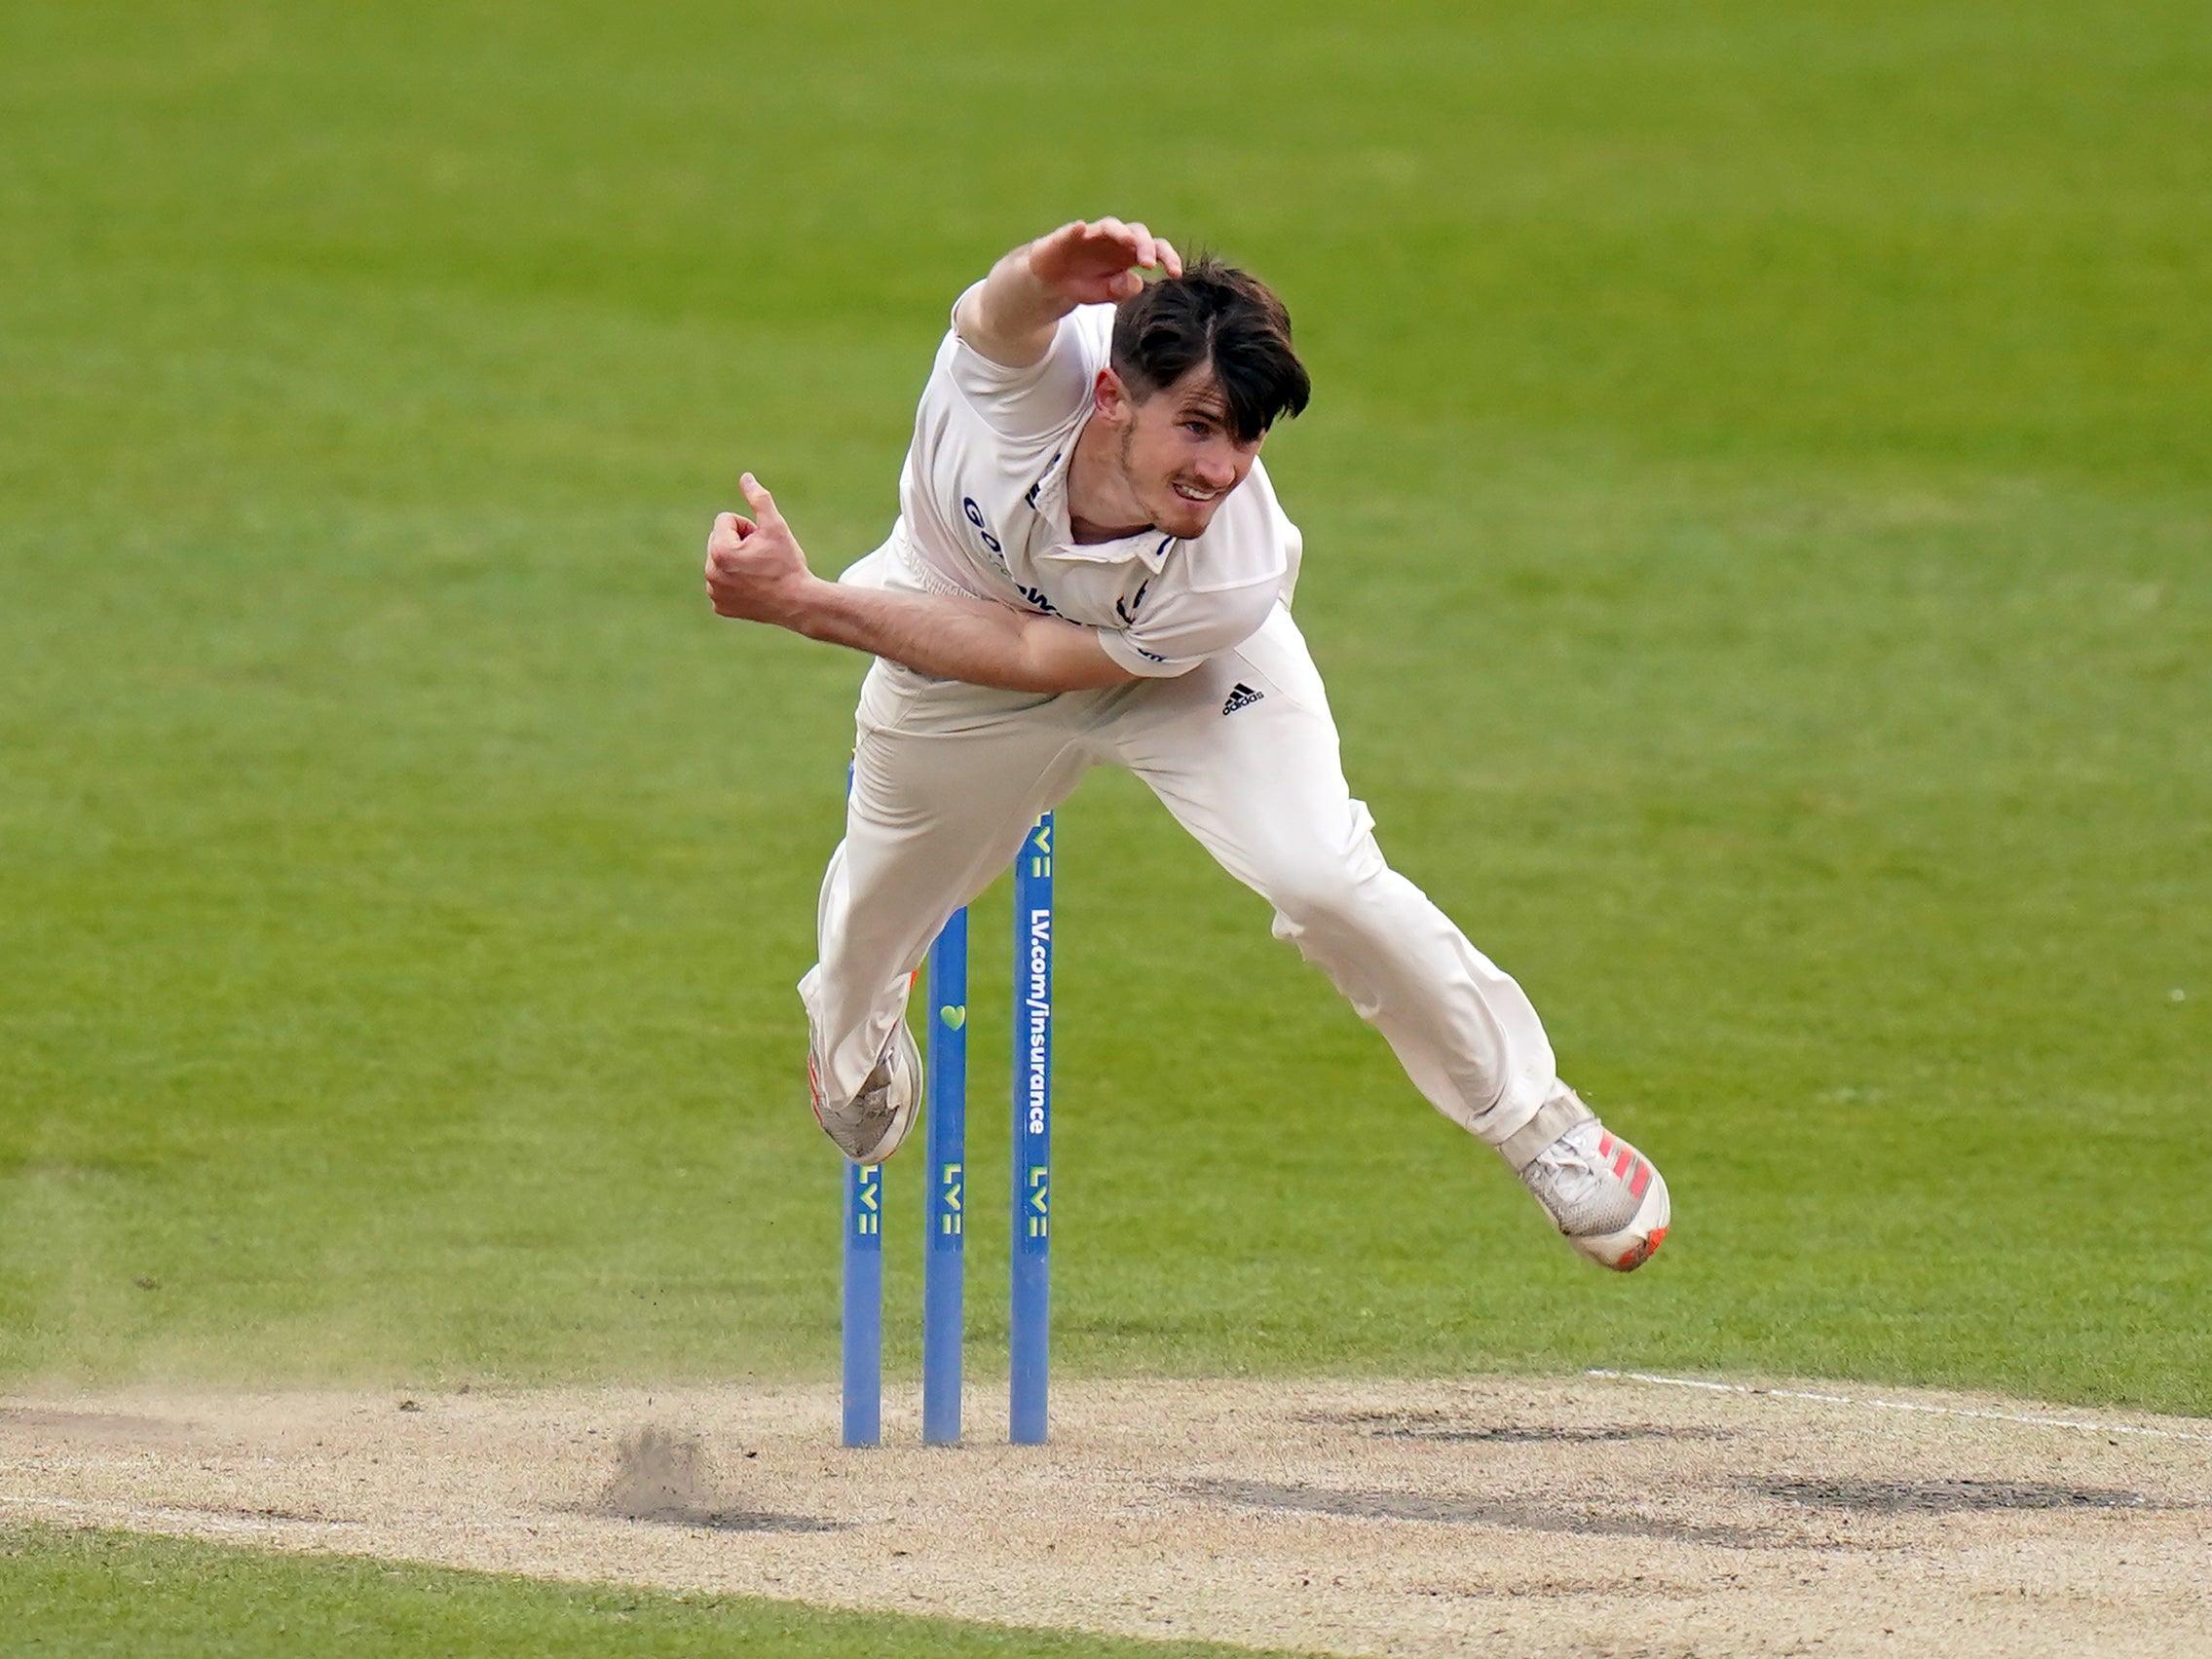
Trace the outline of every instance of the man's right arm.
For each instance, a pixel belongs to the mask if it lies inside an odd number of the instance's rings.
[[[1107,655],[1097,631],[1055,617],[1029,615],[988,600],[851,587],[818,581],[784,625],[807,637],[869,652],[931,675],[985,687],[1050,694],[1127,683],[1138,677]]]
[[[934,676],[998,689],[1054,693],[1127,683],[1139,677],[1107,655],[1097,631],[1054,617],[1031,615],[989,600],[849,587],[815,577],[770,495],[748,472],[741,484],[756,520],[728,512],[719,515],[708,543],[705,576],[714,609],[724,617],[769,623],[812,638],[872,653]]]
[[[1114,302],[1135,295],[1143,285],[1140,270],[1158,268],[1175,277],[1182,274],[1180,254],[1165,239],[1154,237],[1144,225],[1108,217],[1095,222],[1074,221],[999,258],[987,278],[961,297],[954,318],[959,337],[984,357],[1005,368],[1028,368],[1044,359],[1060,320],[1080,305]]]

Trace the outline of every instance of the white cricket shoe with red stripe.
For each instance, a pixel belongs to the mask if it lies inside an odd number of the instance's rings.
[[[1605,1266],[1624,1272],[1637,1267],[1659,1248],[1669,1226],[1670,1209],[1667,1186],[1655,1167],[1635,1149],[1604,1127],[1563,1085],[1560,1093],[1584,1115],[1549,1144],[1520,1172],[1520,1179],[1578,1252]],[[1557,1111],[1559,1095],[1547,1107]]]
[[[919,1049],[903,1018],[895,1023],[876,1066],[851,1100],[837,1104],[826,1100],[821,1081],[822,1068],[815,1044],[810,1040],[806,1066],[810,1102],[820,1126],[850,1161],[866,1165],[881,1163],[899,1149],[915,1121],[922,1095],[923,1070]]]

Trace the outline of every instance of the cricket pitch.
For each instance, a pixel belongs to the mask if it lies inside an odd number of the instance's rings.
[[[0,1399],[0,1519],[145,1530],[522,1573],[1159,1638],[1181,1637],[1349,1654],[2212,1654],[2212,1422],[1850,1385],[1718,1389],[1650,1377],[1394,1382],[1132,1381],[1072,1383],[1056,1391],[1051,1446],[1004,1446],[1004,1396],[972,1395],[965,1448],[923,1451],[913,1401],[886,1400],[884,1449],[841,1450],[833,1390],[790,1387],[391,1393],[42,1392]]]

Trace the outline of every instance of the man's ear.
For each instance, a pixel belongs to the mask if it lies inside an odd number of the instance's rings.
[[[1124,383],[1110,366],[1100,368],[1094,384],[1094,405],[1097,415],[1111,425],[1123,425],[1133,414],[1134,403]]]

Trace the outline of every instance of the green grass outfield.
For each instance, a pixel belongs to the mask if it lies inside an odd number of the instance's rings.
[[[343,1557],[284,1557],[123,1533],[0,1530],[0,1580],[9,1589],[11,1649],[47,1659],[284,1659],[299,1655],[371,1654],[391,1659],[726,1659],[770,1650],[786,1659],[1231,1659],[1256,1650],[1196,1642],[1159,1642],[898,1616],[829,1611],[754,1599],[561,1585]]]
[[[499,1380],[827,1376],[834,1352],[835,1165],[800,1105],[797,979],[838,807],[856,660],[709,618],[695,577],[705,521],[757,468],[826,566],[881,536],[916,391],[950,297],[1006,245],[1078,212],[1125,211],[1254,262],[1292,301],[1320,392],[1269,459],[1310,549],[1299,602],[1388,850],[1532,990],[1570,1075],[1668,1167],[1679,1228],[1650,1270],[1615,1283],[1568,1257],[1504,1174],[1418,1102],[1383,1049],[1128,779],[1101,774],[1065,811],[1057,1361],[1066,1373],[1426,1372],[1604,1365],[1823,1374],[2212,1412],[2212,23],[2199,4],[1170,6],[1145,0],[1081,16],[961,8],[11,4],[0,12],[0,1380]],[[18,1630],[53,1652],[437,1651],[624,1652],[1035,1650],[1028,1637],[30,1531],[0,1562]],[[1005,1178],[989,1109],[1002,1018],[979,993],[976,1194]],[[988,1367],[1002,1220],[978,1204],[971,1306]],[[894,1306],[912,1306],[918,1178],[895,1163]]]
[[[0,1378],[492,1381],[829,1376],[835,1356],[836,1165],[802,1105],[797,980],[837,819],[857,659],[711,619],[696,575],[707,518],[758,469],[824,566],[881,536],[915,396],[951,297],[1003,246],[1077,212],[1122,211],[1251,261],[1290,298],[1320,391],[1269,460],[1309,548],[1299,602],[1387,850],[1532,991],[1570,1076],[1668,1169],[1679,1229],[1652,1270],[1615,1282],[1570,1257],[1502,1170],[1423,1105],[1368,1033],[1128,778],[1099,775],[1064,811],[1056,1362],[1069,1373],[1437,1373],[1593,1366],[1805,1373],[2212,1412],[2212,22],[2200,4],[1221,6],[1131,3],[1082,16],[977,9],[11,3],[0,15]],[[992,1111],[1004,1021],[978,991],[976,1195],[1005,1180]],[[975,1206],[977,1367],[1001,1320],[998,1205]],[[895,1163],[894,1305],[916,1301],[917,1175]],[[978,923],[986,983],[1005,900]]]

